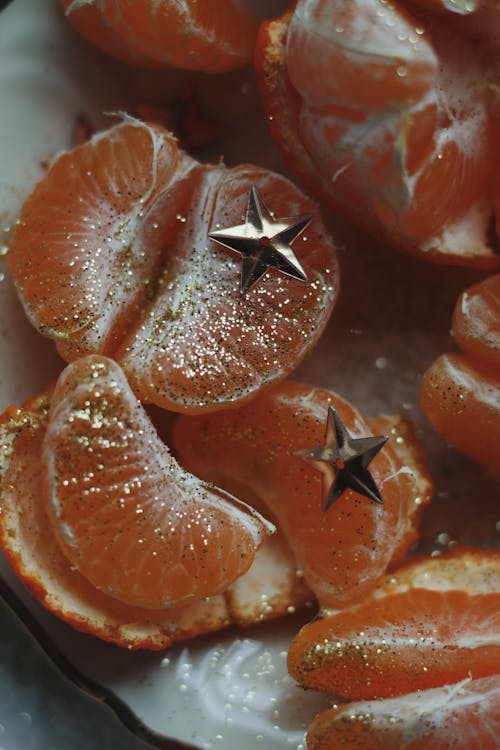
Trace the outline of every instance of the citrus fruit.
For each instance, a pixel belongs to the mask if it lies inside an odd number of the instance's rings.
[[[114,361],[95,355],[91,355],[69,365],[61,375],[54,390],[42,452],[47,510],[54,534],[65,556],[96,587],[124,602],[139,606],[161,608],[219,593],[249,568],[255,552],[271,529],[262,519],[223,492],[195,479],[180,468],[156,434],[144,410],[131,391],[123,373]]]
[[[465,290],[459,297],[454,310],[452,324],[452,334],[456,342],[469,356],[482,362],[486,365],[496,366],[500,373],[500,273],[489,277]]]
[[[0,419],[0,544],[7,559],[22,582],[46,608],[76,628],[128,648],[162,649],[173,642],[225,627],[232,623],[246,625],[286,614],[290,607],[299,607],[311,598],[311,594],[297,577],[295,562],[283,539],[277,534],[267,538],[257,551],[249,569],[221,593],[166,608],[142,607],[125,603],[94,586],[65,555],[48,518],[49,503],[42,479],[46,472],[46,443],[53,388],[29,400],[22,409],[10,407]],[[155,441],[148,426],[149,439],[148,453]],[[192,476],[192,489],[204,487]],[[236,507],[232,518],[236,521],[242,511]],[[100,494],[111,493],[110,489],[103,486]],[[137,580],[143,575],[144,569],[137,569]],[[124,565],[121,559],[114,571]],[[134,495],[125,495],[132,503]],[[139,502],[144,502],[146,495],[142,494]],[[67,539],[68,529],[61,531]]]
[[[381,578],[388,566],[400,561],[417,536],[416,524],[420,511],[429,500],[431,486],[419,449],[409,426],[397,419],[381,418],[368,420],[357,410],[337,395],[319,388],[287,381],[242,408],[195,416],[181,415],[173,427],[172,448],[181,465],[189,471],[230,491],[259,509],[267,508],[294,553],[298,567],[322,607],[339,608],[361,598]],[[370,471],[385,503],[379,505],[351,490],[346,491],[327,513],[323,511],[323,476],[312,466],[292,453],[299,450],[323,444],[328,406],[333,406],[354,438],[389,433],[392,438],[370,464]]]
[[[346,700],[378,699],[441,686],[471,677],[480,678],[500,672],[500,648],[498,641],[500,610],[500,590],[499,586],[500,552],[495,550],[483,550],[452,557],[449,568],[447,556],[413,562],[403,570],[402,581],[389,577],[374,594],[355,606],[334,615],[308,624],[296,636],[290,648],[288,662],[290,672],[300,684]]]
[[[173,411],[229,408],[288,374],[315,344],[326,325],[338,292],[338,267],[334,247],[326,233],[314,204],[286,179],[262,168],[245,165],[229,169],[222,165],[202,166],[182,152],[168,131],[129,119],[59,157],[24,205],[8,251],[11,271],[27,315],[40,331],[56,340],[60,354],[68,361],[96,352],[120,361],[133,388],[143,402],[152,402]],[[278,217],[314,214],[307,231],[293,245],[308,278],[306,282],[290,278],[272,267],[248,294],[240,294],[241,257],[207,239],[209,232],[241,224],[253,186]]]
[[[313,193],[351,220],[397,248],[436,262],[494,268],[499,261],[487,238],[492,206],[489,182],[495,160],[489,87],[492,71],[481,59],[476,44],[449,29],[448,16],[409,11],[410,3],[387,3],[382,0],[300,0],[280,18],[261,24],[255,57],[264,106],[274,139],[281,148],[292,170]]]
[[[496,469],[500,468],[500,276],[495,275],[471,287],[463,292],[456,304],[453,319],[452,334],[465,353],[441,355],[427,370],[422,380],[420,397],[422,409],[440,434],[459,450],[486,466]]]
[[[468,750],[496,750],[500,733],[500,674],[472,680],[468,678],[460,682],[383,700],[364,701],[336,706],[325,711],[317,717],[309,728],[307,738],[307,750],[337,750],[344,747],[353,750],[446,750],[453,748]]]
[[[79,33],[106,53],[126,63],[153,67],[170,66],[213,73],[223,72],[244,66],[251,61],[257,30],[256,21],[243,5],[233,0],[190,0],[180,3],[175,0],[164,0],[160,3],[150,0],[61,0],[62,7],[71,24]]]

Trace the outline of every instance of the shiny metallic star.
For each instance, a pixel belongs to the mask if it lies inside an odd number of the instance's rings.
[[[254,286],[271,266],[287,275],[303,281],[307,278],[290,245],[307,226],[313,216],[301,216],[290,218],[275,219],[258,193],[255,187],[252,187],[247,208],[245,224],[211,232],[209,238],[241,254],[243,258],[241,274],[241,294],[246,293]]]
[[[388,436],[370,437],[356,439],[352,438],[335,410],[329,406],[328,413],[325,440],[325,444],[298,451],[293,454],[311,462],[323,475],[324,493],[325,501],[323,510],[327,511],[343,493],[349,488],[377,503],[382,504],[383,500],[370,472],[366,468],[388,440]]]

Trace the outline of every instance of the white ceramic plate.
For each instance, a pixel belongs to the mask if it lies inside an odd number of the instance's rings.
[[[108,703],[134,732],[158,747],[177,747],[175,739],[197,748],[286,750],[304,748],[304,729],[326,700],[300,691],[286,674],[285,654],[290,638],[309,614],[242,632],[232,630],[177,647],[163,653],[129,653],[78,633],[49,615],[26,593],[0,557],[0,575],[4,580],[3,596],[70,679]],[[475,272],[429,266],[378,247],[370,240],[352,242],[349,232],[331,220],[333,230],[351,248],[342,253],[343,294],[330,326],[315,354],[301,368],[297,377],[336,389],[370,414],[403,412],[415,421],[437,483],[437,499],[433,510],[425,516],[422,549],[439,551],[448,542],[491,544],[496,543],[495,479],[444,445],[431,431],[418,409],[419,376],[436,355],[452,346],[448,331],[452,306],[461,289],[481,277]],[[189,76],[132,73],[78,41],[61,20],[51,0],[16,0],[0,15],[0,228],[6,239],[23,200],[53,155],[70,144],[77,116],[84,114],[96,127],[106,122],[105,112],[127,109],[135,100],[173,97]],[[50,343],[38,336],[26,321],[9,280],[4,254],[0,256],[0,407],[21,402],[59,372],[62,366]],[[220,113],[228,100],[235,104],[226,115],[229,133],[222,149],[227,162],[251,161],[280,168],[279,156],[269,141],[257,99],[251,70],[217,79],[199,76],[206,107]],[[483,509],[478,521],[465,523],[469,506],[480,494]],[[78,747],[77,728],[69,722],[68,743],[54,748]],[[47,750],[32,737],[30,747]],[[18,750],[18,745],[8,744],[4,750]],[[47,685],[33,686],[41,693]],[[217,158],[220,144],[210,156]]]

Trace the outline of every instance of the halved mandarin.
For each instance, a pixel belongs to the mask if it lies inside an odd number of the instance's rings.
[[[382,0],[300,0],[281,18],[261,24],[255,58],[264,106],[274,138],[292,169],[311,192],[355,223],[397,248],[435,262],[493,268],[499,261],[487,238],[492,209],[489,180],[495,162],[489,85],[492,74],[469,39],[448,29],[448,16],[410,11],[410,3],[387,3]]]
[[[382,700],[364,701],[339,705],[325,711],[317,717],[309,728],[307,736],[307,750],[337,750],[342,747],[352,750],[440,750],[459,748],[466,750],[496,750],[500,733],[500,673],[487,677],[476,679],[467,678],[459,682]]]
[[[421,510],[430,499],[431,485],[421,454],[410,427],[396,418],[367,419],[357,410],[337,395],[319,388],[288,381],[242,408],[193,417],[180,416],[173,428],[172,445],[176,456],[183,467],[208,481],[214,482],[261,509],[267,508],[293,551],[300,571],[323,607],[340,608],[360,599],[379,581],[388,567],[400,561],[417,537],[416,525]],[[324,443],[328,406],[333,406],[354,438],[389,433],[392,438],[370,464],[370,471],[385,503],[379,505],[351,490],[345,491],[327,513],[323,511],[323,476],[312,466],[292,453]]]
[[[293,640],[288,657],[289,672],[303,686],[320,690],[330,696],[348,700],[378,699],[441,686],[469,678],[482,678],[500,672],[500,646],[498,642],[498,631],[500,624],[500,552],[496,550],[480,550],[473,552],[466,550],[462,554],[414,561],[403,568],[400,579],[397,570],[370,596],[356,606],[306,625]]]
[[[137,457],[137,462],[145,460],[157,441],[149,424],[137,425],[137,409],[134,424],[145,431],[130,440],[129,457],[121,467],[115,468],[112,488],[97,484],[105,477],[98,460],[94,463],[89,448],[111,453],[115,450],[101,428],[88,436],[89,468],[81,477],[81,524],[71,526],[56,513],[72,501],[58,493],[76,484],[66,485],[53,481],[52,510],[44,475],[48,472],[47,453],[54,442],[54,425],[50,426],[51,436],[47,437],[53,389],[49,389],[29,400],[22,409],[10,407],[0,419],[0,544],[7,559],[18,577],[46,608],[76,628],[127,648],[161,649],[176,641],[223,628],[232,623],[246,625],[280,616],[310,600],[312,595],[296,574],[295,560],[281,536],[276,534],[266,538],[263,545],[244,559],[234,550],[230,553],[243,569],[248,563],[250,568],[220,593],[193,599],[175,606],[153,608],[126,603],[93,585],[63,551],[86,527],[91,536],[82,542],[92,556],[88,561],[93,577],[107,555],[114,555],[110,524],[105,522],[105,507],[93,520],[86,514],[88,498],[109,498],[119,491],[119,475],[125,474],[133,461],[133,445],[146,441],[145,455]],[[148,537],[145,505],[151,474],[147,474],[139,497],[129,478],[122,483],[122,496],[129,509],[144,510],[139,514],[135,513],[128,526],[122,523],[121,515],[131,515],[123,507],[114,532],[119,545],[134,525],[143,536],[131,538],[130,546],[123,550],[124,560],[114,563],[107,577],[130,577],[132,590],[145,579],[145,590],[139,592],[139,600],[146,596],[151,605],[156,582],[149,581],[148,563],[165,555],[152,556],[157,549],[159,532],[153,531],[153,543]],[[203,494],[222,511],[226,503],[228,514],[222,532],[230,534],[243,519],[243,534],[233,541],[243,553],[249,530],[265,536],[269,526],[239,503],[233,507],[233,501],[224,493],[184,474],[170,458],[170,469],[181,476],[181,485],[173,489],[177,495],[189,484],[189,495],[195,504],[204,503]],[[188,517],[178,519],[178,530],[187,545],[196,545],[196,533],[204,535],[199,514],[189,530],[183,526]],[[68,441],[79,456],[76,463],[81,464],[85,441],[83,432],[73,432]],[[136,572],[119,570],[138,552],[138,539],[144,540],[140,545],[143,564],[137,565]],[[84,404],[77,419],[89,423],[90,406]],[[195,590],[205,564],[202,550],[197,578],[192,582]],[[176,566],[191,563],[181,550]],[[100,378],[93,379],[94,388],[103,387],[103,374],[100,370]],[[77,546],[71,548],[71,557],[79,563]],[[220,571],[228,567],[224,559],[216,564]],[[173,549],[174,530],[172,526],[168,546]],[[64,407],[53,402],[60,419]],[[161,569],[160,576],[164,583],[170,572]],[[117,411],[117,420],[125,416],[123,407]],[[95,364],[108,364],[100,358],[92,358]],[[159,492],[164,493],[167,480],[165,476]],[[113,432],[124,431],[115,421]],[[96,406],[95,398],[89,393],[89,402]],[[167,449],[163,445],[159,450],[164,456]],[[212,536],[222,530],[212,529]],[[117,367],[111,362],[111,373]],[[113,389],[119,387],[119,376]],[[106,398],[104,386],[101,398]],[[159,459],[155,457],[152,470]]]
[[[244,6],[235,0],[190,0],[180,3],[176,0],[164,0],[160,3],[150,0],[59,0],[70,22],[79,33],[106,53],[126,63],[154,67],[170,66],[213,73],[218,73],[241,67],[251,62],[257,30],[256,20]]]
[[[325,230],[314,204],[285,178],[261,168],[248,165],[231,168],[198,164],[179,149],[176,140],[162,128],[129,119],[59,157],[24,205],[9,251],[9,264],[27,316],[41,332],[54,339],[62,356],[69,361],[94,352],[115,358],[122,365],[133,388],[143,402],[152,402],[172,411],[204,411],[234,406],[277,380],[284,378],[316,343],[328,320],[338,292],[338,267],[335,249]],[[278,217],[314,215],[309,228],[294,244],[294,251],[307,276],[305,283],[270,268],[255,287],[245,294],[240,293],[241,255],[208,240],[208,232],[242,224],[252,186]]]
[[[422,409],[440,434],[451,444],[483,465],[496,469],[500,467],[500,274],[488,278],[464,291],[457,301],[453,317],[452,334],[465,353],[441,355],[425,373],[422,381],[420,398]]]

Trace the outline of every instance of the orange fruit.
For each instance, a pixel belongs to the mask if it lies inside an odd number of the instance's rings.
[[[455,447],[486,466],[496,469],[500,467],[500,274],[489,278],[469,288],[460,296],[454,311],[452,333],[458,344],[464,348],[465,354],[445,354],[438,358],[425,373],[422,381],[420,398],[422,409],[440,434]]]
[[[383,700],[364,701],[336,706],[325,711],[317,717],[309,728],[307,738],[307,750],[337,750],[342,747],[352,750],[440,750],[454,748],[466,750],[496,750],[500,733],[500,673],[492,676],[472,680],[467,678],[460,682]]]
[[[311,595],[302,582],[297,579],[293,557],[280,535],[269,536],[258,550],[248,570],[220,593],[193,599],[176,606],[154,608],[128,604],[94,586],[67,557],[63,550],[71,536],[56,512],[58,507],[75,505],[69,498],[59,496],[67,487],[52,481],[53,497],[48,499],[44,477],[49,471],[47,463],[56,435],[48,417],[52,401],[59,420],[76,390],[83,396],[84,384],[80,379],[69,383],[64,403],[53,400],[53,387],[29,400],[22,409],[10,407],[0,419],[0,543],[4,554],[19,578],[45,607],[74,627],[127,648],[164,648],[173,642],[222,628],[232,623],[244,625],[280,616],[308,601]],[[244,526],[258,528],[263,536],[268,526],[231,501],[220,491],[186,475],[173,492],[178,494],[189,483],[193,507],[203,505],[205,496],[220,508],[221,497],[228,511],[224,532],[231,536],[230,525],[234,529],[242,517]],[[110,576],[131,576],[131,588],[142,578],[151,603],[156,582],[150,582],[146,568],[157,543],[144,542],[143,565],[138,565],[135,572],[119,569],[138,552],[133,533],[130,546],[125,549],[118,565],[114,565]],[[105,508],[95,518],[95,528],[82,503],[82,522],[92,536],[82,542],[93,555],[86,562],[96,570],[113,547],[104,548]],[[113,488],[85,482],[85,477],[94,470],[100,482],[103,476],[97,453],[112,450],[101,433],[102,439],[91,434],[87,449],[96,448],[96,454],[88,454],[89,468],[79,481],[97,489],[90,497],[112,498]],[[114,463],[107,464],[106,473],[122,474],[124,479],[133,456],[133,446],[145,441],[145,454],[136,458],[140,463],[155,446],[157,439],[142,416],[144,434],[129,440],[129,460],[117,469]],[[124,495],[131,508],[144,506],[151,477],[149,472],[139,497],[135,490]],[[75,451],[74,468],[83,463],[84,432],[74,433],[68,441]],[[185,535],[182,546],[196,544],[195,532],[204,534],[198,514],[194,531],[179,525],[179,533]],[[127,528],[120,521],[115,531],[119,546],[137,523],[135,517]],[[244,562],[234,548],[218,566],[227,570],[229,557],[235,557],[239,568],[249,565],[251,554]],[[106,364],[114,378],[117,365],[93,356],[86,363]],[[197,575],[192,562],[191,569],[198,577],[191,584],[199,590],[204,562],[202,554]],[[242,551],[246,534],[245,529],[233,544]],[[115,428],[128,409],[117,406]],[[84,361],[71,367],[65,378],[86,366]],[[130,400],[135,425],[141,409]],[[140,521],[140,538],[147,539],[148,527]],[[165,477],[159,490],[165,495],[169,477]],[[170,457],[171,469],[183,476]],[[100,403],[109,393],[109,388],[103,388]],[[90,393],[88,401],[96,406],[98,402]],[[83,526],[75,527],[73,534],[81,534]],[[120,380],[119,375],[112,388],[117,390]],[[161,569],[160,576],[169,575],[168,570]],[[83,406],[79,419],[89,407]],[[191,561],[184,555],[187,569]],[[156,454],[151,470],[159,460]],[[159,452],[165,454],[166,448],[162,445]],[[53,434],[47,438],[47,429]]]
[[[111,360],[93,354],[72,364],[62,373],[54,390],[42,452],[44,471],[46,510],[58,543],[67,558],[94,586],[126,603],[138,606],[157,608],[172,606],[219,593],[249,568],[255,552],[271,529],[262,519],[223,492],[198,480],[181,469],[156,434],[143,408],[133,394],[119,366]]]
[[[462,34],[454,34],[448,27],[448,18],[420,11],[414,17],[404,3],[386,3],[381,0],[298,0],[292,10],[277,19],[261,24],[255,58],[264,106],[274,139],[281,148],[292,170],[313,193],[355,223],[397,248],[436,262],[494,268],[499,260],[491,248],[487,236],[492,206],[489,181],[495,161],[492,135],[493,123],[488,86],[493,71],[486,67],[473,44]]]
[[[422,382],[420,400],[423,411],[445,440],[480,463],[495,469],[500,468],[500,381],[498,367],[487,366],[474,361],[465,355],[457,354],[445,354],[438,358],[425,373]]]
[[[181,151],[173,137],[162,128],[129,119],[59,157],[25,203],[9,249],[10,268],[27,315],[40,331],[56,340],[59,352],[68,361],[96,352],[120,361],[139,399],[173,411],[200,411],[234,406],[290,372],[317,341],[327,323],[338,292],[338,268],[335,250],[312,202],[283,177],[262,168],[245,165],[229,169],[222,165],[202,166]],[[313,213],[311,225],[293,246],[309,280],[302,282],[270,269],[256,286],[243,296],[240,292],[241,256],[208,240],[208,232],[241,224],[253,185],[278,217]]]
[[[469,678],[481,678],[500,672],[500,646],[497,641],[500,622],[500,552],[493,549],[474,552],[464,552],[462,556],[451,557],[451,566],[447,556],[413,562],[403,569],[400,581],[397,570],[373,595],[357,605],[334,615],[305,625],[293,641],[289,651],[288,662],[290,673],[302,686],[320,690],[331,696],[349,700],[378,699],[441,686]]]
[[[459,346],[471,357],[497,368],[500,374],[500,274],[493,275],[470,287],[461,294],[454,309],[452,324],[452,335]]]
[[[190,0],[180,3],[175,0],[164,0],[160,3],[150,0],[83,0],[61,0],[61,5],[72,26],[84,37],[108,54],[126,63],[153,67],[170,66],[213,73],[217,73],[241,67],[251,62],[257,30],[256,21],[243,5],[233,0]]]
[[[418,447],[410,427],[395,418],[366,419],[361,413],[337,395],[319,388],[288,381],[241,408],[196,416],[181,416],[174,425],[172,439],[174,453],[183,467],[208,481],[212,481],[260,509],[267,508],[294,553],[298,568],[322,607],[341,608],[363,597],[381,578],[388,566],[400,561],[417,536],[416,525],[420,512],[430,498],[431,485]],[[327,410],[330,405],[335,408],[353,437],[392,433],[392,438],[370,464],[370,471],[385,501],[382,507],[350,490],[342,495],[327,513],[323,512],[323,477],[310,465],[292,452],[324,443]]]

